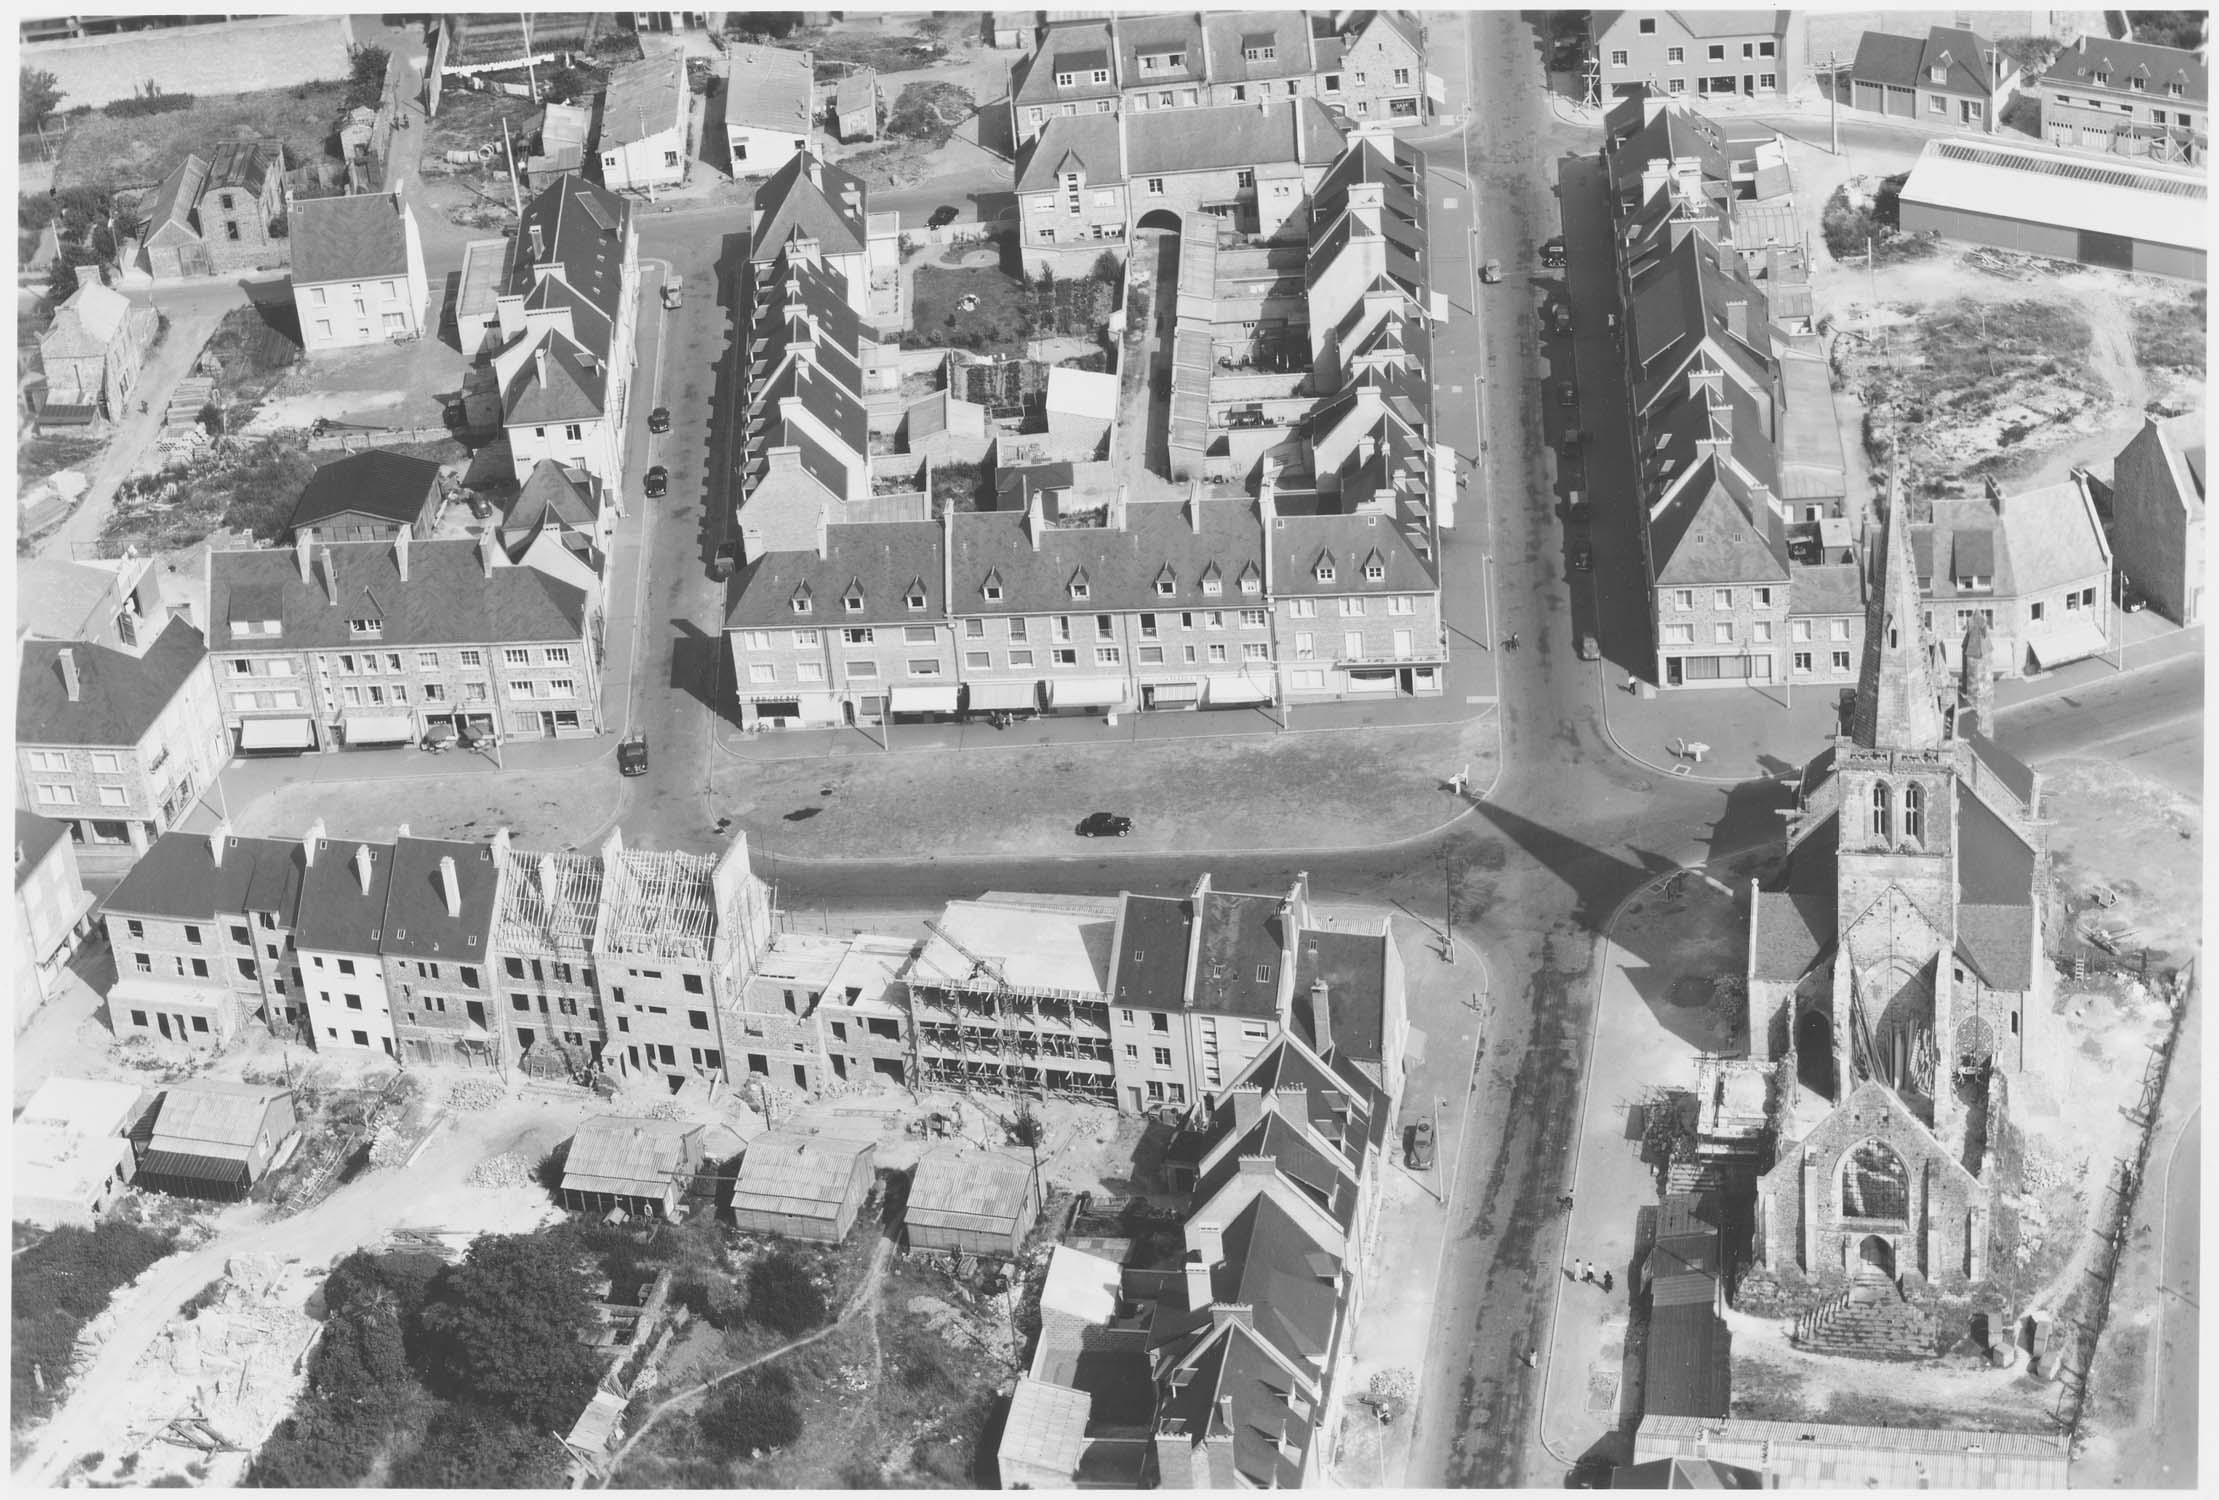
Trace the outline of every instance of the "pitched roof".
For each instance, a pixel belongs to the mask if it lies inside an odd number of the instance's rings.
[[[1127,87],[1143,84],[1174,84],[1197,81],[1206,77],[1204,35],[1199,17],[1195,13],[1119,14],[1111,31],[1117,54],[1117,80]],[[1169,53],[1184,53],[1181,67],[1144,70],[1138,59],[1146,53],[1160,57]]]
[[[1022,1228],[1031,1187],[1031,1168],[1023,1161],[997,1153],[981,1154],[944,1147],[925,1153],[916,1165],[903,1211],[905,1220],[912,1225],[1003,1233]]]
[[[1174,1012],[1182,1008],[1189,940],[1192,928],[1192,903],[1185,899],[1128,894],[1123,895],[1114,972],[1114,1004]]]
[[[559,281],[600,312],[605,322],[619,319],[630,207],[620,196],[575,174],[566,174],[528,201],[512,245],[504,292],[529,298],[540,288],[534,269],[535,258],[559,264]],[[535,252],[533,230],[537,230],[540,250]],[[606,358],[605,343],[597,352]],[[581,328],[580,338],[592,337]]]
[[[1868,30],[1862,34],[1850,71],[1852,80],[1909,87],[1923,80],[1921,62],[1927,47],[1927,39]]]
[[[291,278],[295,286],[383,277],[405,278],[411,269],[405,221],[408,210],[395,193],[297,200],[290,210]]]
[[[602,101],[601,147],[626,145],[674,130],[685,131],[688,93],[684,56],[675,53],[664,57],[647,57],[613,68]],[[748,70],[749,88],[727,93],[727,105],[745,108],[738,95],[756,95],[757,73]]]
[[[1267,166],[1280,163],[1326,165],[1344,149],[1345,134],[1318,101],[1307,96],[1289,101],[1275,101],[1267,107],[1251,104],[1138,112],[1125,117],[1126,172],[1133,177]]]
[[[505,506],[502,522],[503,531],[529,532],[549,518],[572,529],[591,530],[598,518],[599,490],[591,475],[550,458],[540,458],[515,496]]]
[[[1731,1334],[1710,1302],[1673,1302],[1652,1308],[1645,1360],[1643,1412],[1658,1416],[1725,1417],[1730,1405]]]
[[[1669,502],[1648,520],[1657,583],[1672,585],[1787,582],[1789,572],[1715,458],[1706,458],[1692,468]]]
[[[489,845],[403,836],[396,839],[393,851],[381,949],[382,953],[427,960],[480,962],[486,959],[497,891],[498,869]],[[446,899],[442,861],[452,859],[454,867],[458,911],[450,916]]]
[[[437,484],[442,467],[437,461],[372,448],[318,465],[299,495],[287,527],[295,532],[343,514],[356,513],[379,517],[404,525],[413,524],[422,512],[428,495]]]
[[[309,850],[310,862],[302,877],[300,906],[294,933],[297,948],[359,954],[381,953],[386,930],[386,910],[393,874],[394,845],[354,839],[317,839]],[[364,883],[361,850],[368,850],[368,880]]]
[[[68,832],[63,823],[20,810],[15,813],[16,884],[19,888],[36,871],[48,852],[58,845]]]
[[[1437,549],[1431,559],[1417,551],[1404,527],[1376,511],[1338,513],[1292,514],[1282,511],[1272,522],[1274,592],[1286,596],[1413,593],[1428,592],[1438,584]],[[1383,567],[1383,576],[1375,580],[1367,576],[1368,567]],[[1332,576],[1320,577],[1321,566]]]
[[[168,1140],[244,1148],[256,1145],[263,1119],[274,1102],[291,1099],[290,1090],[196,1078],[166,1085],[152,1126],[157,1143]]]
[[[256,141],[231,141],[219,143],[211,150],[209,171],[201,192],[229,188],[241,188],[259,196],[271,171],[283,171],[283,149],[281,143],[272,139]]]
[[[2148,94],[2165,98],[2170,84],[2177,81],[2183,85],[2183,98],[2201,104],[2209,99],[2209,63],[2200,52],[2148,43],[2082,35],[2073,46],[2058,52],[2039,82],[2081,89],[2101,87],[2122,93],[2131,91],[2130,79],[2140,77],[2146,81]],[[2096,75],[2107,74],[2108,82],[2097,84]]]
[[[585,629],[585,594],[579,587],[550,578],[534,568],[498,565],[485,577],[476,540],[411,541],[408,580],[400,578],[392,541],[316,545],[313,583],[301,580],[295,549],[223,551],[212,554],[210,610],[213,650],[302,650],[361,645],[463,645],[579,641]],[[261,618],[274,603],[279,634],[237,634],[233,624]],[[374,642],[356,639],[348,622],[366,618],[382,622]],[[336,574],[336,606],[327,592],[326,561]]]
[[[1253,1197],[1223,1230],[1224,1263],[1213,1280],[1213,1297],[1220,1303],[1249,1306],[1254,1329],[1294,1368],[1307,1371],[1313,1361],[1323,1363],[1330,1351],[1341,1302],[1338,1280],[1342,1265],[1339,1257],[1313,1239],[1292,1214],[1267,1192]]]
[[[127,324],[134,305],[119,292],[98,283],[80,285],[57,309],[54,320],[38,341],[43,359],[104,356]]]
[[[2101,523],[2080,481],[2068,479],[2036,489],[2008,495],[2003,502],[2002,531],[2016,588],[2025,595],[2043,593],[2108,571],[2109,559]]]
[[[22,643],[15,735],[21,745],[136,747],[170,704],[199,674],[208,651],[200,632],[180,618],[172,618],[142,657],[96,643],[31,640]],[[72,700],[60,662],[63,651],[70,652],[80,690]]]
[[[867,247],[867,187],[860,179],[804,150],[782,165],[755,194],[750,259],[757,263],[773,259],[796,231],[816,241],[825,255],[860,253]]]
[[[1116,94],[1119,86],[1116,74],[1096,85],[1091,76],[1095,70],[1112,68],[1110,24],[1104,18],[1051,21],[1046,27],[1036,53],[1020,61],[1012,90],[1015,104],[1042,103],[1059,99],[1077,100]],[[1059,72],[1076,74],[1071,88],[1059,88],[1055,81]]]
[[[780,48],[739,46],[728,49],[734,79],[744,80],[743,86],[726,90],[726,123],[807,136],[812,121],[814,98],[813,68],[808,54]]]
[[[1240,10],[1203,12],[1201,19],[1207,38],[1209,75],[1213,84],[1301,76],[1311,72],[1310,17],[1305,11]],[[1274,56],[1249,58],[1249,50],[1270,50]]]
[[[1302,1122],[1268,1109],[1243,1133],[1198,1182],[1191,1200],[1197,1205],[1209,1205],[1227,1185],[1242,1176],[1241,1161],[1245,1158],[1269,1158],[1276,1175],[1322,1209],[1344,1232],[1354,1227],[1359,1187],[1355,1170],[1302,1128]],[[1245,1301],[1242,1297],[1229,1294],[1228,1300]]]
[[[1313,983],[1322,978],[1327,986],[1332,1049],[1337,1054],[1375,1062],[1383,1060],[1388,953],[1392,940],[1389,934],[1323,930],[1312,926],[1303,930],[1298,944],[1291,1011],[1293,1029],[1306,1045],[1315,1046],[1309,998]]]
[[[769,552],[738,570],[726,616],[726,627],[778,625],[800,628],[841,628],[944,620],[941,527],[933,522],[830,524],[825,557],[813,551]],[[842,604],[853,585],[860,594],[864,607],[851,613]],[[922,584],[923,607],[913,610],[906,604],[912,584]],[[808,597],[812,608],[805,614],[794,611],[795,597]]]
[[[1293,937],[1279,897],[1209,890],[1203,893],[1196,922],[1200,930],[1191,979],[1192,1009],[1228,1015],[1276,1018],[1280,983],[1281,943]]]
[[[572,1138],[564,1166],[563,1187],[567,1190],[645,1197],[661,1197],[679,1174],[689,1171],[696,1159],[697,1138],[706,1127],[679,1121],[604,1115],[584,1121]]]
[[[1053,117],[1023,149],[1017,168],[1016,192],[1023,193],[1051,191],[1062,175],[1079,171],[1089,187],[1125,183],[1124,138],[1118,115],[1098,113]]]
[[[162,180],[152,201],[145,222],[144,232],[150,241],[163,228],[176,228],[188,235],[194,234],[192,215],[209,172],[209,163],[196,154],[190,153]]]
[[[1260,1334],[1236,1321],[1211,1333],[1186,1365],[1190,1378],[1169,1386],[1158,1414],[1158,1447],[1191,1451],[1191,1462],[1207,1466],[1209,1487],[1237,1488],[1243,1479],[1255,1488],[1293,1489],[1300,1487],[1313,1430],[1311,1423],[1295,1416],[1289,1401],[1292,1390],[1289,1374]],[[1284,1432],[1291,1455],[1279,1445]]]
[[[1244,499],[1200,500],[1200,530],[1189,519],[1191,502],[1129,503],[1124,528],[1047,525],[1033,547],[1024,511],[958,512],[950,517],[952,589],[966,614],[1078,613],[1121,608],[1176,609],[1262,607],[1262,533],[1254,504]],[[1000,600],[988,602],[983,593],[990,578],[1001,588]],[[1074,599],[1073,580],[1083,571],[1087,598]],[[1242,577],[1253,576],[1257,591],[1243,592]],[[1218,593],[1205,591],[1207,581],[1216,581]]]
[[[783,1129],[760,1136],[748,1144],[733,1185],[733,1208],[816,1217],[834,1217],[847,1198],[858,1157],[868,1158],[874,1149],[873,1144],[832,1137],[805,1136]]]
[[[2024,763],[1986,735],[1967,731],[1963,736],[1971,746],[1977,759],[2005,784],[2021,803],[2031,808],[2036,790],[2035,773]]]
[[[875,108],[879,97],[879,75],[873,70],[866,68],[850,74],[839,82],[835,94],[835,112],[842,116]]]

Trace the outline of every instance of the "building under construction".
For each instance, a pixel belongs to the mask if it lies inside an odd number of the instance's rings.
[[[1115,1106],[1117,1078],[1107,993],[1120,898],[991,896],[979,901],[949,903],[907,973],[917,1080],[922,1087],[1017,1096],[1049,1096]]]

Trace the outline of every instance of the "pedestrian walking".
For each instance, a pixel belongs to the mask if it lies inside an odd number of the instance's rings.
[[[1529,1348],[1520,1354],[1521,1361],[1527,1368],[1532,1369],[1537,1367],[1537,1355],[1535,1350]]]
[[[1605,1269],[1600,1281],[1601,1289],[1607,1293],[1613,1292],[1614,1282],[1614,1275],[1609,1271]]]
[[[1570,1191],[1559,1195],[1556,1201],[1559,1207],[1568,1211],[1574,1207],[1574,1196]]]
[[[1579,1261],[1579,1280],[1584,1283],[1592,1284],[1595,1280],[1594,1270],[1592,1265],[1587,1259],[1583,1258]]]

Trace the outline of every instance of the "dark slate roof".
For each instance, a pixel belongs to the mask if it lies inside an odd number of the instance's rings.
[[[1322,166],[1342,151],[1346,136],[1316,100],[1306,96],[1292,101],[1277,100],[1268,109],[1252,104],[1147,111],[1124,116],[1127,176],[1168,175],[1289,163]]]
[[[36,870],[48,852],[67,835],[67,829],[59,822],[19,810],[15,813],[15,833],[17,868],[17,883],[19,887],[27,876]]]
[[[1367,512],[1346,514],[1278,515],[1273,523],[1274,593],[1286,596],[1413,593],[1428,592],[1437,586],[1436,566],[1412,547],[1402,528],[1388,516]],[[1385,566],[1385,579],[1374,583],[1364,577],[1364,563],[1376,553]],[[1330,583],[1317,578],[1320,559],[1331,559],[1334,577]]]
[[[999,465],[995,471],[995,509],[1001,511],[1024,511],[1033,493],[1067,490],[1073,487],[1076,474],[1075,464],[1069,461],[1044,463]]]
[[[1309,1002],[1312,983],[1322,976],[1328,987],[1333,1050],[1338,1054],[1376,1063],[1383,1059],[1387,946],[1392,939],[1384,935],[1305,930],[1298,945],[1292,1005],[1292,1028],[1305,1045],[1315,1047]]]
[[[2035,791],[2035,773],[2023,762],[2004,749],[1994,740],[1983,734],[1968,732],[1964,736],[1981,762],[2010,789],[2022,804],[2031,806]]]
[[[1204,36],[1198,15],[1191,13],[1121,15],[1116,20],[1112,35],[1117,51],[1117,80],[1128,87],[1159,84],[1166,86],[1195,81],[1205,77]],[[1145,53],[1159,54],[1173,51],[1184,52],[1183,69],[1142,71],[1138,58]]]
[[[1960,900],[1969,904],[2034,905],[2035,851],[1977,796],[1963,793],[1957,797],[1957,863]]]
[[[1017,170],[1016,192],[1046,192],[1056,188],[1059,176],[1068,171],[1082,172],[1086,186],[1104,186],[1126,182],[1123,136],[1117,114],[1093,113],[1050,118],[1021,154]]]
[[[826,629],[942,622],[946,618],[940,525],[930,521],[830,525],[826,557],[811,551],[767,553],[739,570],[725,621],[728,628],[759,626]],[[851,584],[860,584],[864,608],[850,614],[841,603]],[[905,598],[912,582],[922,582],[926,603],[922,609],[909,610]],[[791,600],[805,587],[813,604],[807,615],[795,613]]]
[[[1115,957],[1113,1004],[1123,1007],[1143,1007],[1163,1011],[1181,1010],[1192,919],[1191,903],[1184,899],[1124,894],[1118,934],[1119,949]]]
[[[1185,1444],[1195,1449],[1194,1462],[1208,1467],[1213,1487],[1235,1488],[1236,1476],[1217,1469],[1214,1459],[1220,1445],[1204,1443],[1211,1436],[1230,1437],[1234,1470],[1257,1488],[1292,1489],[1302,1484],[1302,1461],[1313,1435],[1310,1425],[1295,1417],[1288,1403],[1289,1376],[1255,1332],[1236,1323],[1210,1336],[1191,1364],[1192,1378],[1187,1384],[1168,1386],[1158,1412],[1159,1432],[1166,1422],[1178,1422],[1179,1428],[1158,1438],[1159,1444]],[[1299,1456],[1291,1460],[1280,1452],[1276,1437],[1284,1430],[1293,1441]]]
[[[289,525],[292,530],[321,524],[335,516],[352,513],[374,516],[405,525],[415,522],[423,510],[427,496],[436,485],[441,467],[436,461],[379,450],[368,450],[319,465],[297,499]]]
[[[1645,1416],[1726,1417],[1730,1398],[1730,1333],[1709,1302],[1672,1304],[1651,1309],[1642,1400]]]
[[[1193,1009],[1240,1016],[1276,1017],[1282,940],[1289,936],[1279,897],[1212,891],[1204,893],[1198,919],[1201,931],[1192,979]]]
[[[209,164],[196,154],[189,153],[162,181],[149,208],[143,231],[150,241],[163,228],[175,228],[187,236],[193,235],[192,214],[209,171]]]
[[[512,248],[506,290],[512,295],[534,291],[533,228],[539,228],[546,258],[561,264],[560,278],[612,321],[619,318],[628,206],[620,196],[575,174],[563,175],[526,205]]]
[[[373,955],[381,951],[386,925],[385,912],[393,874],[394,845],[354,839],[323,839],[314,842],[312,862],[303,875],[299,915],[294,934],[298,948]],[[371,852],[371,875],[365,891],[357,869],[357,849],[366,844]],[[343,976],[304,967],[304,983],[343,983]]]
[[[295,201],[290,213],[291,279],[295,286],[332,282],[407,276],[409,264],[402,212],[395,197],[380,193]]]
[[[222,913],[270,911],[282,927],[296,920],[303,847],[299,841],[232,836],[226,839],[221,864],[215,862],[209,835],[169,832],[156,839],[102,905],[102,913],[185,921],[207,921]]]
[[[214,649],[286,650],[579,641],[584,633],[585,595],[579,588],[528,567],[497,566],[484,577],[477,541],[457,539],[411,542],[409,581],[399,579],[394,544],[387,541],[317,545],[314,583],[302,582],[294,549],[214,552],[210,609]],[[233,635],[232,621],[270,618],[264,598],[278,604],[279,635]],[[382,620],[382,633],[374,640],[355,640],[347,622],[361,617]],[[326,592],[323,556],[327,551],[338,578],[338,604]]]
[[[1341,1260],[1320,1245],[1285,1208],[1267,1194],[1258,1194],[1223,1229],[1224,1262],[1213,1276],[1213,1296],[1217,1302],[1251,1307],[1254,1328],[1286,1362],[1301,1370],[1313,1359],[1323,1362],[1329,1353],[1339,1301],[1336,1285]]]
[[[1130,503],[1125,528],[1048,526],[1034,550],[1022,510],[954,513],[950,518],[952,587],[965,614],[1075,614],[1120,609],[1196,610],[1264,607],[1262,536],[1255,505],[1246,499],[1202,500],[1200,532],[1189,522],[1189,502]],[[982,592],[990,576],[998,576],[1002,597],[990,604]],[[1089,597],[1075,600],[1070,586],[1083,570]],[[1214,567],[1221,591],[1206,594],[1203,583]],[[1240,579],[1252,572],[1258,591],[1243,592]],[[1172,593],[1157,593],[1160,578],[1172,582]]]
[[[777,379],[759,395],[768,413],[778,414],[784,401],[793,397],[834,437],[841,441],[852,455],[861,456],[869,451],[868,413],[860,400],[838,380],[819,371],[811,361],[798,359],[789,363]]]
[[[22,644],[15,735],[20,745],[136,747],[190,679],[200,672],[208,651],[200,631],[174,617],[141,658],[99,644],[28,640]],[[79,699],[70,701],[59,661],[63,650],[72,651],[80,687]]]
[[[1910,86],[1921,80],[1920,63],[1927,43],[1921,38],[1868,30],[1863,33],[1849,74],[1854,81]]]
[[[1349,1059],[1339,1056],[1330,1064],[1323,1063],[1304,1045],[1298,1045],[1283,1034],[1252,1062],[1239,1081],[1272,1096],[1298,1087],[1306,1093],[1310,1126],[1329,1142],[1338,1138],[1340,1151],[1352,1169],[1359,1169],[1365,1150],[1383,1140],[1393,1123],[1387,1114],[1388,1094]],[[1212,1117],[1205,1153],[1235,1127],[1229,1104]],[[1336,1110],[1336,1103],[1346,1103],[1346,1109]],[[1343,1131],[1344,1122],[1357,1128]]]
[[[770,177],[754,197],[757,220],[750,249],[750,259],[757,262],[772,259],[796,231],[816,240],[823,254],[862,253],[867,241],[867,189],[860,179],[806,152],[797,154]]]
[[[1111,37],[1106,19],[1085,19],[1050,22],[1035,54],[1022,62],[1013,93],[1015,103],[1022,105],[1114,95],[1117,91],[1117,75],[1099,85],[1091,80],[1092,70],[1110,66]],[[1058,71],[1070,71],[1081,75],[1069,89],[1058,89],[1055,80]]]
[[[1297,1123],[1271,1109],[1261,1116],[1196,1187],[1192,1202],[1205,1206],[1240,1175],[1240,1158],[1270,1157],[1279,1176],[1309,1198],[1345,1231],[1353,1227],[1359,1187],[1352,1169],[1309,1136]]]
[[[238,188],[259,196],[272,170],[282,170],[282,145],[276,140],[258,141],[231,141],[218,144],[211,150],[209,172],[202,189],[203,193],[226,188]]]
[[[1208,58],[1211,81],[1217,83],[1301,76],[1310,70],[1309,14],[1302,11],[1239,10],[1203,13],[1201,20],[1209,39]],[[1275,54],[1271,58],[1247,59],[1247,48],[1270,46]]]
[[[1834,944],[1837,934],[1838,815],[1828,815],[1796,840],[1778,889],[1758,891],[1752,912],[1751,941],[1754,978],[1788,981],[1799,980]]]
[[[1787,582],[1789,570],[1749,513],[1720,476],[1716,459],[1705,458],[1691,471],[1670,503],[1649,521],[1657,584],[1706,586],[1715,584]]]
[[[471,963],[484,961],[494,911],[498,871],[489,846],[403,836],[394,843],[381,952],[403,957]],[[459,916],[448,916],[440,867],[441,858],[454,859],[459,897]]]
[[[2060,51],[2040,80],[2042,84],[2078,90],[2099,87],[2094,81],[2096,72],[2108,73],[2108,82],[2100,86],[2122,94],[2132,89],[2128,79],[2139,75],[2148,81],[2147,94],[2162,101],[2171,82],[2178,81],[2184,85],[2183,101],[2201,105],[2209,99],[2209,65],[2201,53],[2148,43],[2082,36],[2073,47]]]

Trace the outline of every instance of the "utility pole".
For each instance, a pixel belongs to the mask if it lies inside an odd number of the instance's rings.
[[[1456,961],[1454,930],[1455,870],[1453,849],[1445,843],[1442,852],[1442,862],[1444,877],[1444,915],[1445,961],[1453,966]]]
[[[1827,60],[1828,92],[1830,109],[1831,152],[1838,157],[1841,153],[1838,120],[1838,96],[1841,83],[1841,78],[1837,52],[1830,50]]]

